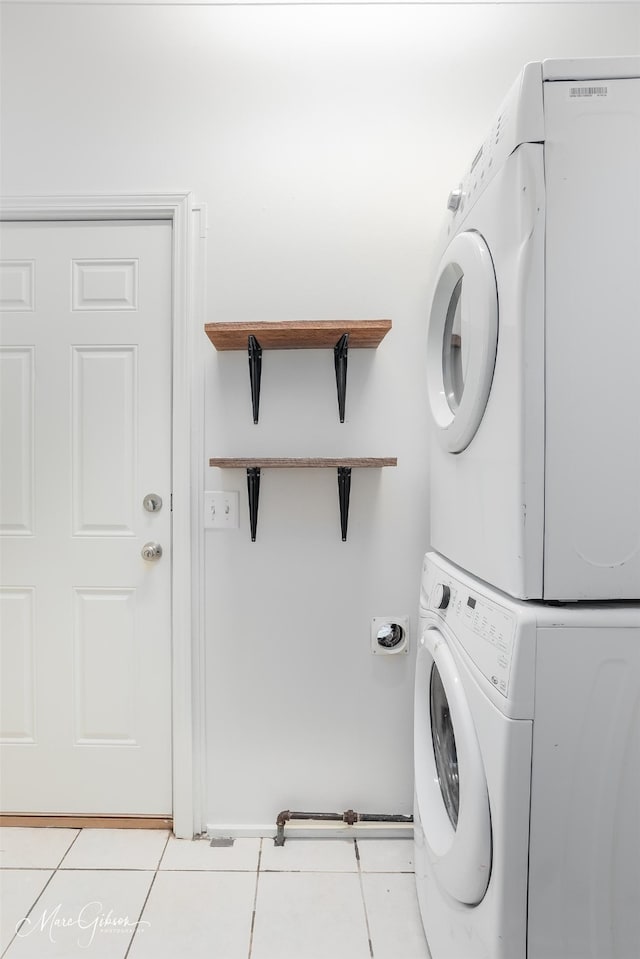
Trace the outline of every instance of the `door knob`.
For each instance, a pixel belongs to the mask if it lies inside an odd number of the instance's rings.
[[[162,548],[159,543],[148,542],[141,548],[141,556],[145,561],[152,562],[159,560],[162,555]]]

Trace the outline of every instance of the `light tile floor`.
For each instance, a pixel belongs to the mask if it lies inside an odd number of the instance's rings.
[[[276,848],[270,839],[238,839],[228,848],[212,847],[208,840],[179,841],[165,831],[7,828],[0,828],[0,956],[7,959],[198,959],[430,959],[417,906],[410,839],[287,839],[284,847]]]

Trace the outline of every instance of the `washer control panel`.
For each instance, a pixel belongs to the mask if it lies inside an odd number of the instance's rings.
[[[481,672],[502,695],[508,696],[516,623],[514,614],[481,594],[454,580],[439,578],[427,588],[426,605],[445,621],[456,638]]]

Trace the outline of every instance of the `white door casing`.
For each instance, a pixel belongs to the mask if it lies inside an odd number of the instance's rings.
[[[173,404],[173,442],[171,468],[174,498],[173,523],[173,551],[165,555],[167,568],[173,559],[174,574],[171,586],[171,618],[173,629],[172,685],[173,753],[173,809],[174,831],[178,836],[189,837],[202,829],[201,790],[202,773],[194,763],[194,751],[202,748],[202,692],[198,679],[202,653],[200,574],[190,576],[193,567],[197,573],[201,546],[197,507],[191,512],[191,489],[197,499],[202,456],[191,444],[192,410],[199,410],[198,398],[202,388],[201,371],[194,352],[193,316],[200,305],[200,295],[193,283],[195,267],[193,251],[204,234],[193,229],[201,226],[204,210],[192,207],[190,195],[119,197],[19,198],[3,201],[2,220],[54,220],[87,219],[105,221],[125,218],[170,220],[172,226],[169,270],[171,274],[171,311],[173,315],[173,376],[171,389]],[[85,372],[95,370],[96,353],[86,351],[75,356],[76,379],[82,380]],[[127,378],[131,368],[131,353],[123,352],[119,359],[111,358]],[[127,606],[130,596],[110,596],[111,608],[117,610]],[[86,592],[79,604],[90,606],[102,595]],[[88,390],[97,395],[98,378],[84,375]],[[30,364],[25,360],[17,363],[24,368]],[[150,523],[160,516],[148,515]],[[76,619],[82,619],[82,613],[76,611]],[[91,278],[100,285],[100,276]]]

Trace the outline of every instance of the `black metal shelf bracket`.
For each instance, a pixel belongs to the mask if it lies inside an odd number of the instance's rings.
[[[248,335],[248,355],[250,378],[253,415],[254,424],[258,424],[259,412],[260,393],[262,358],[262,349],[257,339],[254,335]]]
[[[347,535],[351,480],[351,467],[338,466],[337,470],[340,520],[342,541],[346,543]],[[247,483],[251,538],[252,543],[256,541],[258,514],[261,468],[257,467],[247,467]]]
[[[251,541],[255,542],[256,538],[260,483],[260,475],[261,471],[259,467],[249,467],[247,470],[247,480],[250,522],[251,536]]]
[[[346,543],[347,537],[347,533],[349,504],[351,481],[351,468],[341,466],[337,468],[340,515],[342,541]]]
[[[340,338],[334,348],[334,358],[340,422],[344,424],[345,416],[347,369],[349,334],[345,332]]]
[[[248,337],[248,356],[251,390],[252,407],[254,424],[258,424],[259,418],[260,391],[261,383],[262,357],[263,349],[255,336],[251,334]],[[347,332],[341,336],[334,348],[334,361],[340,422],[344,423],[345,419],[347,372],[349,333]]]

